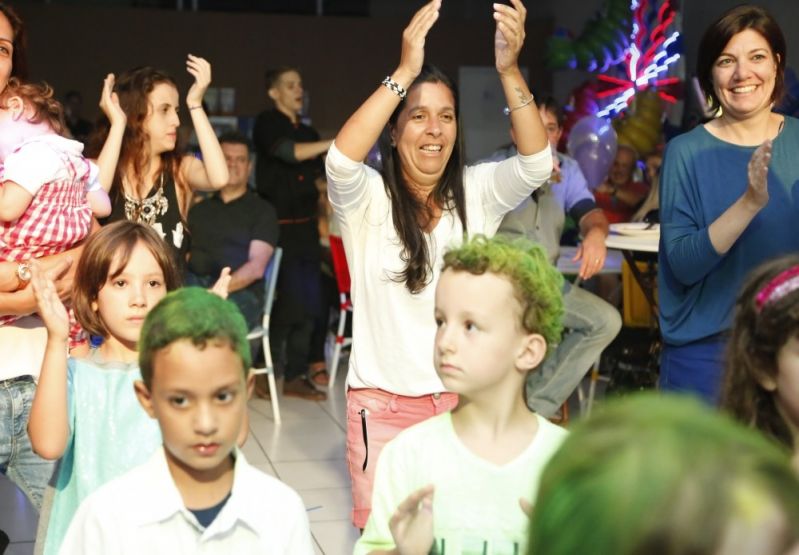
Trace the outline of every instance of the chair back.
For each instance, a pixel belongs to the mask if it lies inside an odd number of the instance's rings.
[[[329,237],[332,260],[339,293],[349,294],[351,285],[350,276],[342,238],[331,234]]]
[[[264,276],[265,292],[265,304],[264,311],[265,315],[269,315],[271,312],[280,265],[282,257],[282,248],[276,246],[265,270]]]

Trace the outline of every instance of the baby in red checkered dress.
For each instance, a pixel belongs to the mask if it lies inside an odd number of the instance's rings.
[[[19,275],[22,287],[29,272],[25,263],[30,260],[63,252],[73,247],[87,236],[92,226],[92,216],[107,216],[111,210],[110,200],[98,181],[99,169],[82,155],[83,145],[60,135],[65,129],[62,106],[53,97],[53,90],[47,84],[28,84],[12,78],[0,97],[0,261],[20,262]],[[2,316],[0,326],[14,321],[17,316]],[[71,344],[77,344],[79,328],[74,328]]]

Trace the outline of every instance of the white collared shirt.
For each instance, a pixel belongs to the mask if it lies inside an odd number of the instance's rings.
[[[171,477],[163,449],[159,449],[146,463],[101,487],[82,503],[71,524],[59,553],[64,554],[145,555],[212,554],[225,553],[248,554],[252,553],[297,555],[314,554],[306,511],[298,494],[288,486],[249,465],[241,452],[237,451],[231,495],[213,522],[205,530],[186,507]]]

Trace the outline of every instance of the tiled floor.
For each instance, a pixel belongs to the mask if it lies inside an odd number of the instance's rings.
[[[351,503],[350,486],[345,457],[345,419],[344,376],[340,375],[337,386],[327,401],[318,403],[289,398],[279,398],[283,423],[279,428],[274,425],[270,403],[256,398],[250,402],[250,424],[251,434],[243,450],[249,462],[265,472],[277,477],[298,491],[305,502],[317,553],[327,555],[350,555],[358,534],[349,521]],[[0,529],[6,531],[12,542],[5,555],[28,555],[32,553],[36,527],[36,515],[23,494],[10,482],[0,474]]]

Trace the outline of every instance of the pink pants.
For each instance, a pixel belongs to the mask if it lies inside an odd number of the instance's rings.
[[[458,403],[458,394],[442,392],[418,397],[410,397],[397,395],[378,389],[350,389],[347,393],[347,456],[352,485],[353,506],[352,517],[353,524],[363,530],[370,514],[372,491],[377,460],[384,445],[403,430],[430,417],[453,409]]]

